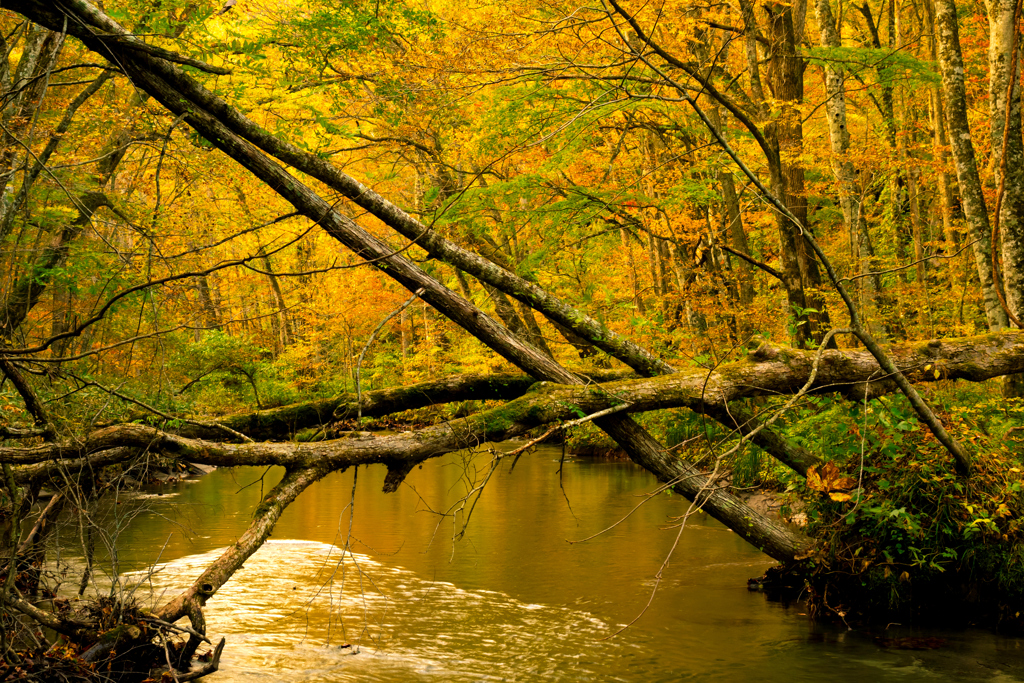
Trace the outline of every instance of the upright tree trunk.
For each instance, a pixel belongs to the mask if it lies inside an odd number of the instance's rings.
[[[920,181],[918,169],[909,169],[907,175],[911,214],[911,220],[914,243],[914,256],[916,263],[916,279],[921,288],[927,287],[927,266],[925,244],[930,239],[927,234],[928,225],[925,221],[922,213],[921,202]],[[925,293],[924,288],[921,293]]]
[[[269,257],[265,252],[265,248],[260,246],[258,252],[264,265],[264,273],[268,279],[274,304],[275,313],[272,319],[275,336],[276,356],[283,352],[292,342],[292,335],[287,306],[278,277],[275,272]]]
[[[626,253],[627,257],[633,303],[637,312],[641,314],[645,314],[645,307],[641,289],[639,282],[639,275],[637,271],[636,261],[630,240],[630,233],[626,228],[620,229],[621,245],[622,250]]]
[[[724,232],[733,249],[749,256],[750,250],[748,240],[743,224],[740,204],[733,174],[723,167],[717,172],[716,178],[722,191]],[[744,306],[749,306],[754,300],[753,266],[746,261],[740,260],[732,270],[736,275],[738,298],[739,303]],[[709,118],[720,134],[724,134],[718,105],[714,104],[708,108]],[[710,243],[716,244],[713,238]]]
[[[929,97],[929,111],[933,150],[939,169],[936,177],[943,236],[952,248],[959,244],[959,239],[953,223],[954,200],[951,179],[945,169],[949,161],[948,140],[940,89],[935,87],[930,90]]]
[[[999,330],[1007,327],[1008,319],[1000,303],[992,273],[992,247],[989,221],[968,120],[963,60],[960,44],[955,2],[951,0],[935,0],[935,24],[946,114],[953,157],[967,225],[973,244],[973,251],[983,295],[986,319],[990,330]]]
[[[1015,0],[989,0],[987,4],[990,32],[989,49],[991,162],[995,187],[1004,189],[998,215],[1001,244],[1002,267],[1001,272],[1007,306],[1019,321],[1024,313],[1024,144],[1022,140],[1020,70],[1019,55],[1013,55],[1016,39]],[[1004,379],[1004,396],[1015,397],[1024,395],[1024,376],[1012,375]]]
[[[800,158],[803,152],[803,132],[801,116],[797,108],[804,95],[803,75],[805,64],[797,49],[793,4],[771,3],[764,6],[769,21],[768,36],[770,46],[769,71],[771,87],[774,97],[782,102],[781,114],[770,126],[778,146],[778,169],[771,169],[773,189],[805,229],[809,226],[805,185],[805,172]],[[797,318],[794,343],[803,347],[810,338],[821,342],[829,319],[820,293],[821,278],[816,259],[799,230],[787,217],[778,214],[777,221],[782,249],[783,272],[791,305]]]
[[[849,158],[850,136],[848,126],[843,72],[830,63],[824,66],[826,94],[826,119],[828,123],[832,154],[831,165],[837,181],[845,228],[850,242],[859,256],[859,274],[863,276],[875,272],[873,261],[874,252],[861,204],[861,194],[854,166]],[[861,310],[873,335],[877,332],[879,313],[879,298],[882,292],[880,275],[871,274],[858,280]],[[827,48],[841,48],[841,38],[828,0],[815,0],[815,10],[821,33],[821,44]]]
[[[74,301],[74,295],[70,287],[64,283],[59,283],[51,288],[53,297],[52,306],[51,337],[55,337],[72,329],[75,318],[73,311]],[[51,347],[52,358],[58,359],[65,356],[73,338],[65,338],[57,341]]]
[[[795,230],[784,216],[777,214],[776,220],[780,241],[781,282],[785,288],[789,310],[786,315],[792,316],[796,323],[794,327],[791,341],[795,346],[804,347],[810,338],[810,323],[804,310],[808,307],[797,253],[797,244],[794,234]],[[770,114],[767,99],[760,74],[760,58],[757,39],[762,37],[756,17],[753,0],[739,0],[745,27],[745,49],[748,75],[752,94],[758,117],[762,120],[769,120]],[[770,178],[769,182],[770,190],[785,202],[786,185],[781,166],[778,127],[774,124],[765,126],[764,136],[770,151],[765,154]],[[772,47],[770,51],[774,54],[783,52],[783,48],[766,39]]]
[[[942,225],[943,235],[951,254],[959,246],[960,238],[954,226],[954,203],[952,183],[949,175],[946,171],[949,161],[947,129],[940,87],[935,85],[929,89],[929,112],[934,154],[939,170],[936,176]],[[928,48],[932,61],[938,62],[938,43],[935,32],[934,4],[930,0],[924,3],[925,32],[929,35]],[[954,275],[955,261],[949,260],[949,269],[951,281]]]
[[[718,178],[722,192],[724,207],[725,218],[727,225],[726,233],[733,248],[744,254],[750,255],[750,246],[743,223],[739,199],[736,189],[734,176],[730,172],[722,170],[718,174]],[[738,283],[739,302],[745,306],[752,305],[755,295],[753,266],[746,261],[738,258],[732,267]]]
[[[200,275],[195,278],[195,284],[199,300],[203,310],[205,326],[212,329],[220,329],[221,325],[220,316],[211,291],[209,276],[205,275]]]
[[[49,81],[48,73],[55,65],[63,46],[64,35],[33,24],[22,46],[22,50],[11,86],[6,92],[14,94],[5,103],[2,112],[3,134],[0,138],[0,196],[5,206],[10,199],[11,180],[20,158],[24,158],[25,152],[22,146],[30,141],[25,136],[34,121],[35,112],[46,92]]]

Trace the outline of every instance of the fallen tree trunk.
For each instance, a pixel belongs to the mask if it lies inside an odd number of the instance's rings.
[[[817,372],[809,393],[839,393],[858,400],[896,391],[868,350],[826,350],[818,352],[764,344],[740,361],[721,365],[712,371],[694,369],[660,377],[631,379],[586,386],[535,383],[529,392],[505,404],[462,418],[400,434],[377,435],[357,431],[343,438],[312,443],[274,442],[232,444],[190,437],[139,424],[116,425],[97,430],[80,442],[61,442],[29,447],[0,447],[0,463],[14,464],[18,482],[32,480],[90,456],[93,464],[113,462],[139,449],[174,455],[194,462],[215,466],[268,465],[338,469],[359,465],[384,464],[393,467],[416,463],[460,449],[519,436],[536,427],[573,420],[581,413],[591,415],[610,409],[629,414],[677,407],[730,410],[729,403],[747,398],[793,394],[807,383],[817,358]],[[975,382],[1024,371],[1024,331],[1009,330],[971,337],[899,344],[889,348],[901,371],[918,383],[961,379]],[[814,461],[790,465],[802,475]]]
[[[210,465],[282,465],[294,474],[272,491],[258,510],[250,529],[186,591],[160,610],[161,618],[172,620],[185,616],[199,597],[215,591],[268,537],[283,507],[324,473],[357,465],[382,464],[404,477],[416,463],[462,448],[519,435],[536,426],[574,419],[581,412],[592,414],[614,408],[634,412],[717,401],[725,409],[729,401],[748,397],[791,393],[806,385],[817,360],[817,379],[811,391],[878,395],[888,383],[871,354],[864,351],[824,351],[820,353],[763,345],[743,360],[721,366],[711,373],[698,369],[657,378],[635,379],[583,387],[542,383],[523,396],[504,405],[465,418],[408,433],[377,436],[359,432],[348,438],[316,443],[259,443],[227,444],[188,438],[141,425],[121,425],[98,430],[81,444],[64,443],[25,448],[0,448],[0,463],[39,463],[15,467],[19,482],[44,476],[64,476],[69,469],[113,463],[131,457],[140,450],[167,453]],[[889,350],[903,372],[918,381],[949,379],[983,380],[1024,370],[1024,331],[1008,331],[975,337],[898,345]],[[792,533],[775,536],[772,527],[754,527],[761,538],[773,539],[772,552],[792,552],[808,544]],[[694,469],[661,449],[641,456],[662,459],[649,466],[687,477]],[[745,508],[734,505],[735,498],[718,489],[708,488],[696,497],[698,502],[715,501],[718,510],[740,514]],[[610,424],[613,435],[619,438],[631,423]],[[392,489],[398,483],[389,476]],[[752,527],[760,519],[751,517]]]
[[[381,417],[399,412],[463,401],[508,401],[523,395],[537,380],[529,376],[504,373],[490,374],[466,374],[404,386],[363,392],[360,403],[355,394],[348,393],[326,399],[321,399],[220,418],[216,424],[185,424],[166,431],[186,437],[221,441],[226,434],[221,425],[255,440],[276,440],[287,439],[303,429],[323,426],[337,421],[355,418],[360,409],[363,417]],[[587,377],[596,383],[625,379],[631,373],[620,371],[587,372]]]

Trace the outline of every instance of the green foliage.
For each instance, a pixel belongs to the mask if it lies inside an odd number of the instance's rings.
[[[282,404],[272,398],[279,395],[281,388],[272,375],[272,357],[269,351],[246,338],[232,335],[220,330],[212,330],[205,333],[200,340],[187,345],[175,364],[176,368],[190,379],[181,392],[192,390],[204,404],[227,408],[233,401],[254,402],[262,408]]]
[[[819,580],[842,587],[846,596],[860,595],[861,609],[919,610],[913,587],[948,593],[950,602],[979,598],[978,591],[993,604],[1019,604],[1024,597],[1024,484],[1020,458],[1013,444],[981,432],[960,415],[943,415],[948,428],[969,444],[975,468],[968,479],[956,473],[951,457],[916,420],[903,397],[876,400],[865,409],[818,401],[819,415],[800,421],[799,430],[805,439],[828,445],[827,456],[857,485],[850,490],[849,500],[835,500],[827,491],[811,490],[798,481],[791,485],[805,497],[811,532],[820,540]]]
[[[890,86],[898,82],[904,85],[934,85],[942,81],[933,62],[921,60],[904,50],[881,49],[862,47],[812,47],[806,49],[807,61],[812,64],[825,65],[844,70],[848,73],[863,75],[867,72],[875,72],[880,85]]]

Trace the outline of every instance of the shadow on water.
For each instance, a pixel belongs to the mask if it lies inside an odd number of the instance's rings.
[[[462,540],[453,541],[464,519],[441,518],[429,510],[445,510],[485,475],[490,457],[462,453],[425,463],[396,494],[382,495],[383,468],[359,469],[352,518],[353,471],[331,475],[301,495],[280,520],[272,539],[207,605],[208,632],[229,638],[217,681],[484,681],[525,680],[660,681],[691,680],[754,681],[1024,681],[1023,643],[981,631],[942,633],[946,645],[933,651],[903,651],[880,648],[870,635],[811,624],[798,606],[785,607],[745,590],[746,579],[760,574],[772,561],[702,514],[691,517],[653,605],[634,626],[614,638],[605,639],[637,616],[646,604],[657,571],[676,534],[675,521],[689,505],[676,495],[657,494],[627,518],[627,513],[654,487],[650,476],[629,463],[568,460],[559,482],[560,450],[543,448],[522,458],[510,476],[506,465],[488,484]],[[182,588],[247,527],[253,506],[282,473],[254,468],[225,469],[124,505],[124,515],[139,504],[147,507],[118,537],[120,570],[127,581],[142,582],[138,595],[161,594]],[[617,523],[610,531],[585,543],[568,544]],[[339,646],[349,643],[359,647],[359,655]],[[352,552],[341,559],[348,538]],[[893,636],[911,634],[893,626]]]

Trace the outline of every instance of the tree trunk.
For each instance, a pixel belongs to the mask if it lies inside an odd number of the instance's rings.
[[[945,110],[954,162],[968,229],[973,243],[973,251],[983,295],[986,319],[990,330],[999,330],[1007,327],[1008,319],[1000,303],[992,273],[992,250],[990,225],[968,121],[963,59],[960,44],[955,2],[951,0],[935,0],[935,24],[945,103]]]
[[[778,146],[778,169],[773,169],[773,190],[805,229],[809,227],[804,169],[800,158],[803,152],[803,127],[798,105],[802,102],[804,93],[803,75],[805,64],[797,49],[793,5],[773,3],[764,5],[768,18],[768,36],[770,44],[769,73],[773,96],[782,103],[778,119],[770,125]],[[821,292],[821,277],[817,262],[800,231],[787,217],[778,214],[777,223],[783,255],[783,269],[792,312],[796,319],[794,344],[803,347],[811,339],[821,342],[829,322]]]
[[[627,256],[633,303],[636,310],[639,314],[645,314],[645,307],[639,281],[639,275],[637,271],[636,260],[634,255],[630,238],[630,233],[626,228],[620,229],[621,245]]]
[[[732,247],[736,250],[749,255],[750,248],[745,229],[743,223],[739,200],[735,187],[735,181],[732,173],[723,170],[719,172],[718,177],[722,191],[727,225],[727,234]],[[738,282],[739,302],[744,306],[752,305],[755,294],[753,266],[744,260],[738,259],[732,267]]]
[[[1015,18],[1016,1],[1012,0],[990,0],[987,4],[989,20],[989,68],[990,138],[992,154],[990,163],[994,185],[1003,191],[998,215],[999,235],[1001,239],[1002,274],[1006,305],[1019,322],[1024,314],[1024,141],[1022,141],[1020,67],[1019,55],[1014,55],[1014,47],[1018,39]],[[1005,378],[1003,388],[1005,397],[1024,397],[1024,378],[1018,375]],[[1000,250],[998,243],[992,247]]]
[[[197,293],[204,315],[204,323],[207,328],[216,329],[220,329],[221,325],[220,316],[213,298],[210,285],[210,278],[206,275],[200,275],[195,278],[195,282]]]
[[[12,84],[6,92],[13,93],[12,101],[4,101],[3,114],[4,131],[0,141],[0,207],[5,218],[9,204],[13,199],[10,190],[10,184],[19,164],[18,159],[27,158],[22,144],[31,144],[26,135],[35,120],[35,113],[45,94],[49,83],[48,73],[55,65],[64,43],[64,35],[60,30],[50,31],[42,26],[32,25],[24,42]],[[3,220],[2,224],[9,226],[9,221]],[[5,232],[0,234],[0,238],[7,236]]]
[[[959,238],[953,226],[953,190],[949,175],[945,171],[949,161],[947,130],[940,86],[934,86],[929,89],[929,111],[933,150],[938,167],[937,180],[944,237],[952,250],[959,243]],[[938,41],[935,34],[934,4],[930,1],[924,3],[925,30],[929,36],[928,47],[931,60],[938,63]]]
[[[849,242],[859,257],[859,287],[862,313],[873,335],[879,326],[879,298],[883,290],[880,275],[874,274],[873,253],[868,227],[861,207],[861,194],[855,168],[849,157],[850,137],[847,119],[843,71],[827,63],[824,67],[826,95],[826,119],[828,123],[832,154],[831,163],[837,182],[841,209]],[[821,33],[821,43],[824,47],[841,48],[841,40],[830,5],[829,0],[815,0],[815,10]]]
[[[743,225],[741,209],[733,174],[723,167],[717,171],[716,177],[722,192],[724,232],[733,249],[744,254],[750,254],[750,249],[746,232]],[[745,261],[741,260],[731,269],[736,275],[738,300],[741,305],[748,306],[752,303],[755,295],[753,279],[753,266]],[[724,134],[721,123],[721,117],[718,106],[709,107],[709,118],[720,134]],[[715,244],[716,240],[711,239],[711,244]]]

